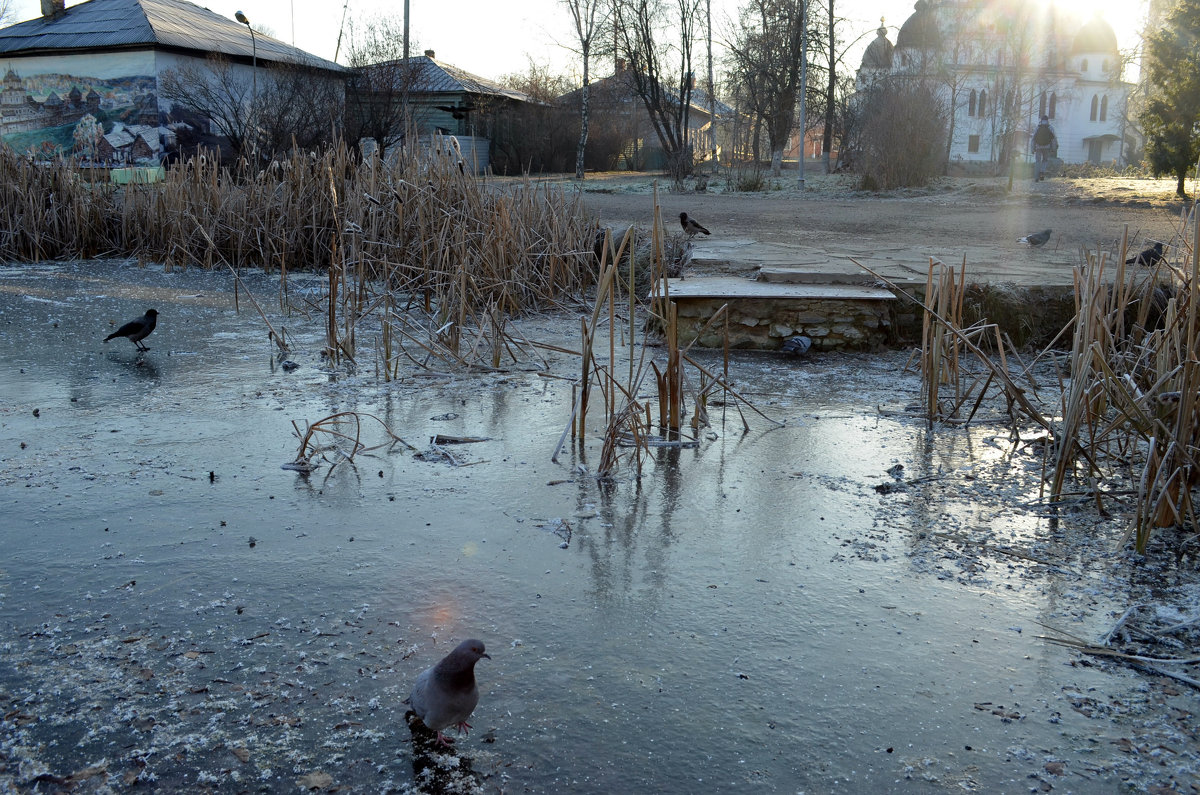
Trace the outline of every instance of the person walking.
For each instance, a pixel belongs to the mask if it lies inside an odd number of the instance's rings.
[[[1048,116],[1042,115],[1032,139],[1035,161],[1035,181],[1042,181],[1048,168],[1050,158],[1056,156],[1057,146],[1057,138],[1049,123]]]

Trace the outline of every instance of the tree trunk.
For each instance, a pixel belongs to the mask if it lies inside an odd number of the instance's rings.
[[[583,82],[581,96],[581,112],[580,117],[581,127],[580,136],[577,147],[576,168],[576,178],[580,180],[584,179],[585,152],[589,129],[589,98],[590,94],[589,79],[589,59],[586,49],[583,54]]]
[[[836,80],[835,0],[827,0],[828,20],[829,60],[828,78],[826,98],[825,126],[822,143],[825,174],[832,174],[831,155],[833,132]]]
[[[771,169],[772,176],[779,177],[781,176],[783,153],[783,148],[772,148]],[[801,157],[803,157],[803,141],[801,147]]]
[[[1180,197],[1186,197],[1185,182],[1187,172],[1186,168],[1177,172],[1177,185],[1176,194]]]

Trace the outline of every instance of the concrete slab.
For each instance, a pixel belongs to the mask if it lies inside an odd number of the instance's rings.
[[[675,299],[698,298],[715,298],[742,299],[749,298],[831,300],[850,301],[859,300],[884,301],[895,300],[895,295],[889,290],[874,286],[826,282],[814,283],[775,282],[732,277],[704,277],[682,280],[669,280],[669,295]]]

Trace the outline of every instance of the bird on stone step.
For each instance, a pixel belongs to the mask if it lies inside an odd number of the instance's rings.
[[[712,234],[708,230],[693,219],[689,218],[686,212],[680,212],[680,219],[681,226],[685,234],[689,237],[693,237],[699,233],[706,235]]]
[[[158,312],[154,309],[148,309],[144,316],[124,324],[115,332],[111,334],[103,340],[104,344],[117,337],[126,337],[136,346],[139,351],[145,351],[150,350],[141,341],[155,330]]]
[[[1051,238],[1052,229],[1047,229],[1040,232],[1028,235],[1017,240],[1018,243],[1026,244],[1032,247],[1039,247],[1045,244]]]
[[[464,737],[471,725],[466,721],[478,703],[479,694],[474,673],[475,664],[482,658],[490,659],[481,640],[469,639],[462,642],[442,660],[419,675],[408,698],[403,702],[409,704],[425,726],[436,733],[438,743],[447,747],[454,741],[442,734],[442,730],[454,725]]]
[[[1135,264],[1145,266],[1153,266],[1163,259],[1163,244],[1160,242],[1155,242],[1153,246],[1148,247],[1135,256],[1126,260],[1125,264]]]

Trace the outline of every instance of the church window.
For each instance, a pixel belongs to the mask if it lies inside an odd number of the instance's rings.
[[[986,89],[980,91],[977,115],[981,117],[987,115],[987,94]]]
[[[980,135],[968,135],[968,153],[978,153],[980,148]]]
[[[975,116],[977,107],[977,93],[973,88],[970,92],[968,102],[968,116]]]
[[[1101,98],[1099,118],[1100,121],[1107,121],[1108,109],[1108,100],[1107,95]]]
[[[1087,73],[1088,69],[1088,59],[1084,58],[1081,62],[1081,72]]]
[[[1099,99],[1097,94],[1092,96],[1090,108],[1090,121],[1096,121],[1098,116]]]
[[[1054,119],[1056,115],[1057,96],[1055,92],[1052,92],[1049,99],[1047,114],[1050,119]]]

